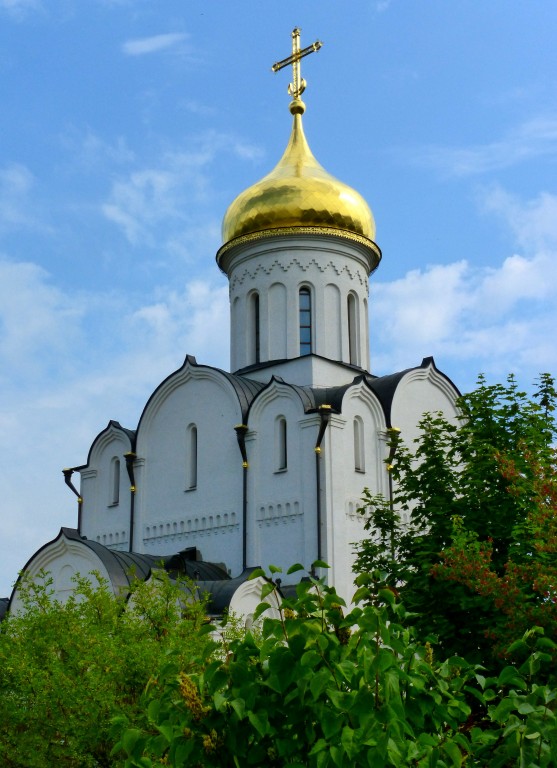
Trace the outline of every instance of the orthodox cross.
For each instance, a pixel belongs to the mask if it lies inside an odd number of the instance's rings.
[[[292,64],[293,74],[293,82],[288,85],[288,93],[295,99],[299,99],[306,86],[306,81],[300,75],[300,60],[309,54],[317,51],[322,47],[323,43],[319,40],[303,49],[300,49],[300,28],[295,28],[292,33],[292,54],[288,57],[276,63],[272,67],[272,71],[277,72],[288,65]]]

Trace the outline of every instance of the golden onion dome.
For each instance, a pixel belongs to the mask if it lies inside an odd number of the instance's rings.
[[[369,206],[360,194],[328,173],[313,156],[304,134],[302,123],[302,117],[305,107],[299,98],[292,101],[289,109],[293,115],[293,125],[290,139],[281,160],[271,172],[255,184],[244,191],[231,203],[223,219],[222,231],[223,243],[227,243],[235,238],[267,230],[302,227],[323,227],[346,231],[373,240],[375,235],[375,223]]]

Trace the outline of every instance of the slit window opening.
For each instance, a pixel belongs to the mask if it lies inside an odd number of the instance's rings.
[[[348,321],[349,353],[350,364],[359,365],[359,352],[358,337],[357,314],[357,309],[356,298],[353,294],[349,294],[347,299]]]
[[[252,293],[250,302],[251,322],[251,334],[252,356],[252,360],[255,364],[260,362],[260,298],[258,293]]]
[[[120,460],[114,456],[111,463],[111,482],[110,489],[111,487],[110,504],[113,505],[119,505],[120,487]]]
[[[300,356],[311,354],[312,350],[312,319],[311,294],[309,288],[301,288],[299,292],[299,322],[300,344]]]
[[[288,459],[287,452],[287,423],[285,417],[278,417],[276,424],[276,457],[277,455],[276,467],[277,471],[283,471],[287,469],[287,463]]]
[[[364,433],[364,426],[362,421],[359,417],[355,417],[353,424],[354,450],[354,467],[356,472],[365,472]]]
[[[187,428],[186,453],[186,490],[194,490],[197,486],[198,442],[197,427],[192,424]]]

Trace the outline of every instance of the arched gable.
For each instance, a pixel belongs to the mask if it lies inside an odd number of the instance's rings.
[[[99,433],[93,442],[88,455],[87,464],[79,469],[81,480],[80,494],[83,501],[80,518],[80,531],[90,538],[119,549],[129,549],[130,515],[130,482],[126,466],[126,454],[134,453],[136,432],[123,428],[117,421],[111,420],[105,429]]]
[[[352,383],[343,388],[337,406],[344,416],[348,418],[355,415],[364,413],[368,414],[377,430],[385,430],[387,426],[384,410],[376,394],[369,385],[369,377],[363,376],[357,376]]]
[[[52,579],[53,598],[62,601],[66,601],[75,588],[74,577],[79,575],[87,578],[96,587],[99,583],[99,578],[107,582],[116,595],[127,595],[132,579],[146,577],[155,559],[140,555],[114,552],[95,542],[82,538],[75,529],[62,528],[56,538],[46,544],[33,555],[24,567],[11,595],[9,607],[10,612],[17,613],[23,606],[21,595],[22,579],[38,579],[43,572],[49,574]]]
[[[204,382],[212,385],[213,391],[219,392],[219,397],[233,405],[237,415],[236,422],[242,422],[254,395],[262,385],[238,376],[234,376],[214,367],[199,365],[192,356],[187,356],[183,366],[165,379],[152,394],[144,408],[138,426],[138,445],[144,439],[143,435],[148,431],[167,400],[178,390],[191,382]]]
[[[458,419],[458,410],[455,402],[459,396],[459,391],[449,378],[437,369],[432,357],[423,360],[422,365],[407,371],[400,377],[392,397],[390,413],[392,425],[400,428],[406,442],[409,446],[418,433],[418,425],[425,412],[442,412],[449,420]]]
[[[106,449],[113,443],[119,443],[123,449],[122,453],[134,450],[135,440],[136,435],[135,431],[122,427],[118,421],[110,420],[106,428],[97,435],[92,443],[88,454],[86,468],[90,468],[98,465]]]
[[[262,590],[269,582],[260,576],[253,579],[244,581],[232,595],[230,602],[229,610],[231,614],[241,617],[245,621],[245,626],[249,629],[253,621],[253,614],[262,600]],[[279,605],[280,601],[275,591],[265,598],[270,607],[262,614],[263,617],[276,618],[280,617]]]
[[[236,426],[243,423],[252,398],[264,385],[208,366],[198,365],[194,358],[188,356],[183,366],[161,383],[148,402],[139,421],[136,450],[135,548],[151,552],[169,553],[180,547],[196,546],[203,555],[227,565],[235,575],[240,570],[242,555],[239,523],[242,515],[242,455],[238,445]]]
[[[250,426],[259,422],[262,414],[273,401],[282,399],[289,402],[299,412],[300,416],[316,408],[316,402],[312,392],[309,388],[302,387],[284,382],[280,377],[273,376],[269,382],[257,393],[249,409],[246,422]]]

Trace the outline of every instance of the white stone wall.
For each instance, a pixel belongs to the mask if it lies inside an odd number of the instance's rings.
[[[225,562],[235,577],[241,569],[242,460],[234,429],[242,420],[238,399],[229,381],[219,372],[209,368],[187,366],[165,381],[147,405],[138,429],[137,456],[143,461],[137,486],[134,550],[154,554],[171,554],[187,547],[197,546],[206,561]],[[188,427],[194,424],[197,429],[197,480],[194,487],[188,487]]]
[[[87,469],[81,471],[81,495],[83,499],[81,534],[110,548],[126,551],[129,549],[129,530],[131,495],[124,454],[131,450],[130,441],[126,433],[111,423],[97,438],[93,444]],[[116,498],[114,494],[114,471],[119,464],[119,491]]]
[[[266,569],[271,564],[286,569],[297,561],[308,566],[316,556],[315,533],[315,459],[314,446],[319,426],[319,416],[305,414],[301,401],[292,387],[274,381],[254,402],[249,416],[247,442],[249,466],[248,523],[248,566],[261,566]],[[278,421],[285,419],[287,431],[287,464],[284,469],[280,464],[280,439]],[[289,580],[284,572],[285,584]]]
[[[312,351],[321,356],[347,363],[351,362],[349,343],[348,296],[353,294],[356,307],[356,326],[353,332],[357,341],[354,363],[369,369],[369,339],[367,302],[370,261],[368,249],[359,243],[331,235],[301,235],[269,238],[236,246],[227,261],[230,289],[231,321],[231,370],[238,370],[254,363],[254,318],[250,303],[255,291],[259,296],[260,362],[299,357],[299,289],[309,287],[312,299]]]

